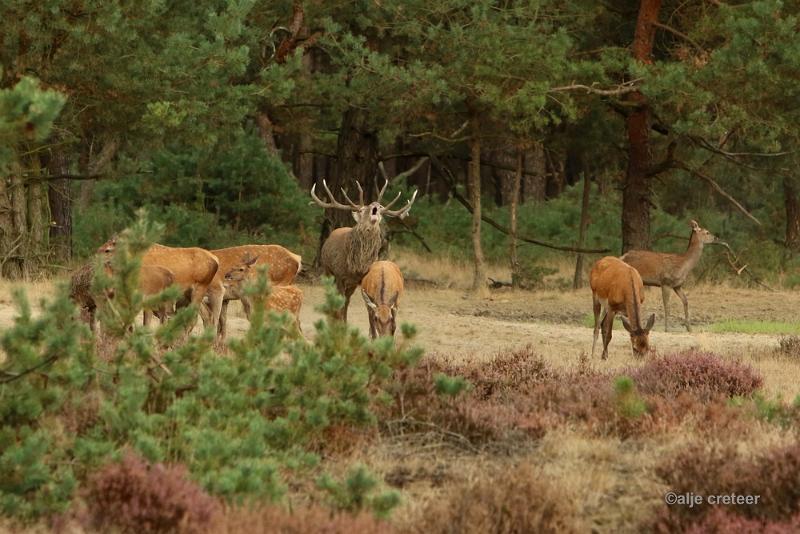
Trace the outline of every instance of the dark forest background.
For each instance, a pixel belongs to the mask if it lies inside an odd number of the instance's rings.
[[[630,248],[685,249],[690,218],[725,239],[754,276],[791,286],[798,282],[796,253],[800,248],[800,204],[797,180],[800,59],[799,4],[786,1],[568,0],[194,1],[111,2],[98,0],[7,1],[0,8],[0,166],[0,265],[3,277],[16,278],[60,270],[87,256],[112,233],[130,224],[141,206],[166,225],[167,244],[217,247],[248,242],[277,242],[298,250],[310,263],[323,234],[350,221],[346,213],[325,213],[308,203],[309,187],[325,178],[335,192],[360,180],[373,193],[382,163],[394,190],[421,190],[410,218],[389,225],[392,244],[476,261],[476,285],[486,278],[482,262],[509,263],[509,235],[479,220],[480,214],[519,236],[563,248],[607,249],[615,254]],[[536,267],[555,257],[574,259],[574,252],[521,242],[514,273],[516,280],[535,277]],[[707,255],[699,275],[710,280],[733,276],[730,259],[721,248]]]

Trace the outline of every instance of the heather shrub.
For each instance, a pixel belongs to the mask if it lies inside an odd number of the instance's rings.
[[[511,467],[505,470],[487,473],[471,483],[466,483],[453,487],[446,498],[435,500],[426,507],[421,518],[411,529],[415,532],[430,534],[449,533],[470,534],[535,532],[540,533],[564,533],[577,531],[573,520],[576,511],[571,507],[569,499],[542,474],[531,467],[522,465]]]
[[[800,357],[800,336],[796,335],[784,335],[779,338],[779,346],[777,350],[779,353],[785,356],[795,358]]]
[[[707,400],[719,395],[728,397],[752,395],[763,383],[762,377],[748,365],[725,360],[711,353],[690,350],[675,354],[653,358],[640,367],[626,371],[634,380],[642,393],[673,397],[684,391],[688,392],[699,398]]]
[[[116,530],[123,532],[181,532],[192,533],[208,531],[222,508],[218,500],[205,493],[196,483],[189,480],[186,468],[182,466],[169,466],[162,464],[150,464],[129,451],[123,456],[122,461],[109,463],[90,475],[81,494],[86,504],[85,526],[101,531]]]
[[[697,523],[688,526],[684,531],[688,534],[727,534],[731,533],[742,534],[792,534],[800,531],[800,517],[796,517],[786,521],[765,521],[750,519],[734,513],[724,508],[718,508],[713,510]]]
[[[662,462],[656,469],[656,473],[669,485],[670,491],[680,494],[692,492],[699,495],[731,494],[760,496],[758,504],[730,506],[730,512],[746,518],[775,523],[774,527],[779,528],[781,522],[793,521],[800,517],[800,443],[782,446],[763,451],[753,457],[745,456],[738,451],[734,443],[703,442],[692,444]],[[705,502],[694,507],[674,506],[663,509],[656,522],[661,531],[683,530],[689,524],[699,524],[715,507]]]

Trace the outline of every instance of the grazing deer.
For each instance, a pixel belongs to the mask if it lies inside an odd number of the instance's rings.
[[[303,301],[303,292],[295,285],[276,285],[272,284],[270,294],[262,301],[265,311],[271,310],[279,312],[284,311],[289,312],[294,318],[297,329],[301,332],[299,316]],[[242,260],[226,273],[224,277],[226,292],[242,296],[242,286],[250,279],[253,266],[258,265],[259,256],[251,256],[246,253]],[[241,298],[244,305],[245,298]],[[246,318],[250,319],[249,312]]]
[[[219,268],[215,277],[221,284],[225,282],[224,278],[227,273],[240,266],[245,259],[254,258],[254,266],[268,264],[268,275],[272,285],[291,285],[302,267],[302,257],[279,245],[244,245],[220,249],[211,250],[219,262]],[[220,340],[225,339],[228,302],[232,300],[241,300],[246,317],[249,321],[252,302],[249,297],[241,295],[237,285],[226,284],[226,289],[223,299],[219,319],[217,335]],[[210,313],[208,306],[204,303],[200,313],[206,318]]]
[[[325,273],[335,278],[337,289],[345,298],[345,305],[339,313],[339,318],[346,322],[350,298],[373,262],[377,260],[381,246],[381,236],[380,223],[383,216],[404,217],[412,206],[417,194],[417,189],[402,209],[390,210],[391,206],[400,198],[401,192],[386,206],[381,204],[382,197],[389,183],[388,178],[379,193],[376,201],[365,205],[364,194],[360,184],[356,182],[360,194],[359,204],[354,203],[342,189],[349,206],[336,201],[324,179],[323,186],[331,202],[325,202],[318,198],[315,192],[316,183],[311,189],[311,196],[318,205],[324,208],[333,208],[351,211],[356,222],[356,226],[334,229],[321,247],[320,261]]]
[[[370,327],[370,335],[372,339],[381,336],[394,336],[396,328],[396,319],[399,300],[403,292],[404,286],[403,276],[398,266],[390,261],[376,261],[371,266],[361,282],[361,291],[367,308]]]
[[[142,266],[158,266],[168,269],[173,273],[174,281],[184,292],[189,298],[190,303],[196,305],[199,312],[204,298],[207,294],[211,305],[210,318],[203,317],[206,327],[216,326],[219,321],[224,293],[224,289],[221,279],[215,277],[220,263],[215,256],[208,251],[197,247],[181,248],[169,247],[158,244],[152,244],[142,257]],[[108,256],[114,252],[117,242],[116,235],[100,247],[97,251]]]
[[[683,254],[670,254],[639,250],[630,251],[620,257],[623,261],[632,266],[639,272],[645,285],[661,287],[663,304],[665,316],[665,332],[668,327],[668,305],[671,289],[676,293],[683,303],[686,329],[691,332],[689,317],[688,300],[682,288],[689,274],[698,262],[702,254],[705,244],[719,242],[718,238],[705,229],[701,228],[696,221],[690,220],[692,230],[687,251]]]
[[[600,323],[602,323],[603,343],[602,359],[608,359],[608,346],[612,337],[613,321],[616,313],[621,313],[624,327],[630,334],[634,355],[645,355],[649,350],[649,334],[655,319],[655,314],[651,314],[644,328],[640,325],[641,305],[644,301],[643,282],[638,272],[632,267],[615,257],[604,257],[594,264],[590,273],[590,285],[592,290],[594,321],[592,356],[594,354]],[[598,321],[602,307],[602,319]]]

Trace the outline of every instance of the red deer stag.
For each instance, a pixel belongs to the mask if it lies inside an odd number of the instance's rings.
[[[402,274],[398,266],[390,261],[376,261],[371,266],[361,283],[361,291],[367,308],[370,327],[370,335],[372,339],[381,336],[394,336],[396,328],[396,319],[399,301],[404,289],[404,283]]]
[[[204,297],[208,295],[211,306],[210,317],[208,321],[204,318],[205,327],[217,326],[219,320],[224,292],[224,288],[221,280],[216,278],[219,262],[215,256],[208,251],[197,247],[181,248],[169,247],[154,243],[145,253],[142,258],[142,266],[158,266],[170,270],[174,276],[174,283],[178,285],[190,299],[190,303],[196,305],[199,311]],[[107,255],[112,254],[116,248],[117,238],[113,237],[97,250],[101,253]]]
[[[273,284],[269,296],[264,299],[263,304],[265,310],[284,311],[288,312],[294,317],[296,327],[300,332],[300,312],[303,301],[303,292],[295,285],[279,285]],[[252,267],[260,264],[258,256],[252,256],[246,253],[241,261],[226,273],[224,277],[226,292],[241,296],[243,284],[252,277]],[[258,305],[252,301],[250,305]],[[248,319],[251,317],[248,312]]]
[[[644,328],[640,325],[641,305],[644,301],[643,284],[641,277],[635,269],[615,257],[604,257],[594,264],[590,273],[590,285],[592,290],[594,321],[592,356],[594,354],[598,333],[598,328],[602,322],[603,344],[602,360],[608,358],[608,346],[612,337],[613,321],[616,313],[621,313],[624,327],[630,334],[634,355],[645,355],[649,350],[649,334],[655,319],[655,313],[650,316]],[[603,313],[599,321],[601,309]]]
[[[644,284],[648,286],[659,286],[662,290],[662,297],[665,316],[665,332],[668,327],[668,305],[671,289],[675,292],[683,303],[686,329],[691,332],[689,317],[688,300],[682,288],[689,274],[698,262],[702,254],[705,244],[721,242],[707,230],[700,227],[696,221],[692,220],[690,224],[692,230],[687,251],[683,254],[671,254],[640,250],[632,250],[621,256],[622,260],[636,269],[642,278]]]
[[[219,282],[224,283],[224,278],[227,273],[237,267],[246,259],[255,258],[255,266],[266,264],[269,266],[268,273],[271,284],[284,286],[292,284],[296,276],[300,272],[302,265],[302,257],[279,245],[244,245],[220,249],[211,250],[219,262],[219,268],[215,277]],[[247,318],[250,319],[251,307],[252,303],[249,297],[241,295],[237,287],[227,284],[222,304],[217,334],[219,339],[224,339],[226,335],[226,324],[228,303],[232,300],[240,300]],[[210,313],[208,307],[204,304],[201,312],[205,318]]]
[[[346,322],[350,298],[373,262],[377,260],[381,246],[381,236],[380,223],[383,216],[404,217],[412,206],[417,194],[417,189],[402,209],[390,210],[391,206],[400,198],[401,192],[386,206],[380,204],[389,182],[388,178],[379,193],[376,201],[365,205],[363,188],[356,182],[360,196],[358,204],[354,203],[342,189],[349,206],[336,201],[324,179],[323,186],[330,201],[325,202],[318,198],[315,192],[316,183],[311,190],[311,196],[318,205],[324,208],[333,208],[351,211],[356,222],[356,226],[334,229],[323,244],[320,257],[320,262],[325,273],[335,278],[337,289],[345,298],[344,308],[339,312],[339,318]]]

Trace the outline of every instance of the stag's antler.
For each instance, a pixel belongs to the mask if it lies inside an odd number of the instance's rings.
[[[411,208],[414,202],[418,192],[418,190],[415,190],[411,198],[404,207],[398,210],[393,210],[387,209],[400,197],[395,198],[390,204],[385,207],[381,208],[381,213],[385,215],[403,218],[407,215],[408,212]]]
[[[313,185],[310,193],[313,200],[320,206],[324,208],[330,208],[341,209],[351,211],[357,211],[362,208],[356,205],[345,195],[348,201],[352,205],[348,206],[337,201],[327,185],[326,181],[322,180],[323,186],[331,202],[326,202],[319,199],[315,193],[316,184]],[[361,197],[363,202],[363,191]],[[359,184],[359,190],[361,189]]]

